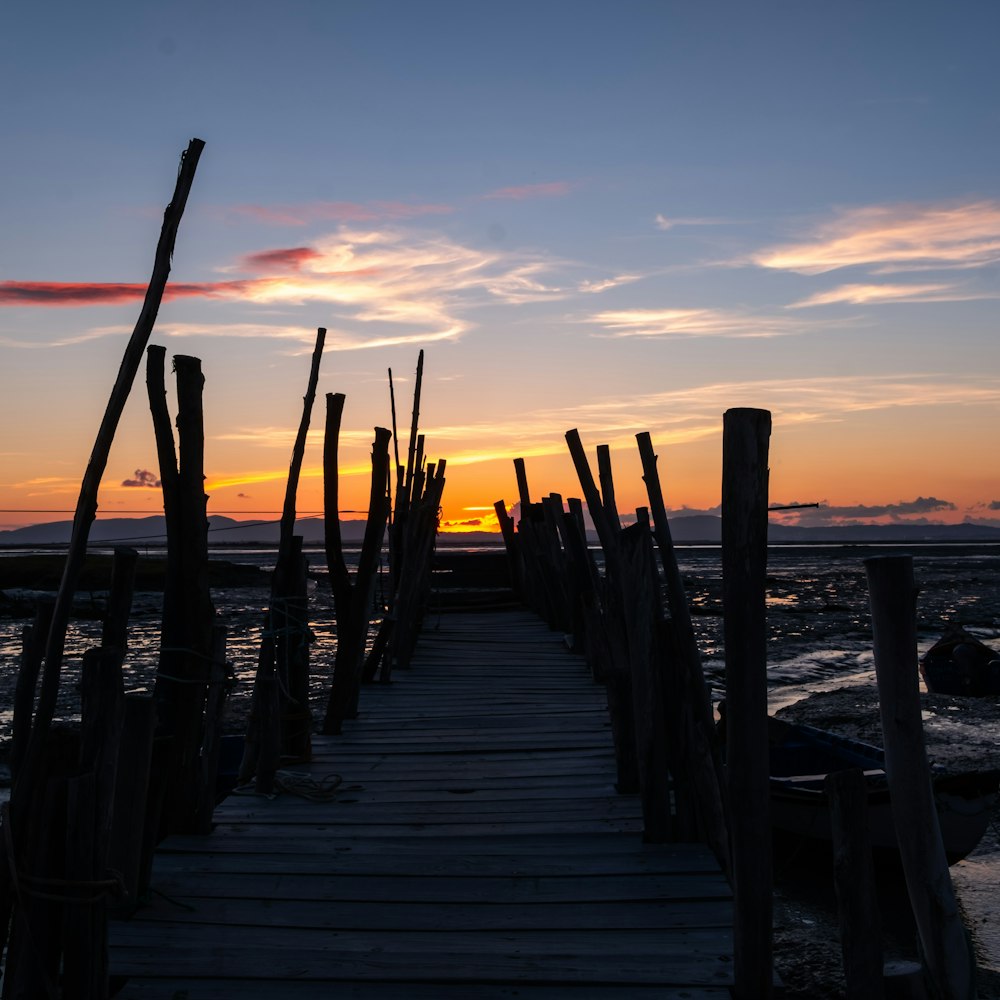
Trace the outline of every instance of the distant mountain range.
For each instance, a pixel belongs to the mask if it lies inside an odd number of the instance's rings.
[[[1000,542],[1000,528],[965,523],[955,525],[925,524],[860,525],[827,527],[796,527],[773,524],[769,526],[769,540],[774,543],[831,543],[842,544],[901,543],[905,544],[953,542],[957,543]],[[94,521],[89,536],[92,544],[126,543],[138,546],[162,544],[165,540],[165,523],[162,515],[142,518],[111,518]],[[277,522],[241,521],[219,515],[209,516],[210,545],[276,545],[280,536]],[[718,544],[721,540],[721,520],[718,516],[677,514],[670,521],[673,540],[681,544]],[[71,521],[59,521],[0,532],[0,546],[65,545],[70,539]],[[499,543],[499,534],[475,531],[440,535],[441,544],[468,545]],[[307,545],[322,545],[324,538],[324,526],[321,517],[298,520],[295,529]],[[340,522],[345,544],[360,544],[364,535],[366,521],[359,519]]]
[[[161,515],[140,518],[111,518],[95,520],[88,535],[91,543],[100,544],[122,543],[136,546],[165,544],[166,538],[165,518]],[[280,524],[272,521],[242,521],[219,515],[213,515],[208,517],[210,545],[276,545],[279,540]],[[72,521],[58,521],[0,532],[0,546],[65,545],[70,540]],[[324,540],[324,523],[322,519],[309,518],[296,521],[296,534],[302,535],[305,544],[322,544]],[[360,543],[363,539],[366,524],[365,520],[348,520],[340,522],[344,543]]]

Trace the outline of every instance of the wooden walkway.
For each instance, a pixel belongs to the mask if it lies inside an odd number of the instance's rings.
[[[339,773],[344,781],[333,802],[315,803],[285,794],[273,800],[231,796],[218,808],[212,836],[175,836],[162,844],[154,864],[154,899],[131,920],[111,925],[111,974],[129,978],[119,997],[200,1000],[330,997],[415,1000],[678,998],[723,1000],[731,983],[731,893],[708,849],[698,845],[642,845],[638,799],[615,795],[613,758],[603,690],[591,682],[581,659],[566,652],[559,637],[526,612],[448,613],[428,619],[412,666],[387,685],[364,688],[360,716],[340,737],[316,739],[313,776]]]

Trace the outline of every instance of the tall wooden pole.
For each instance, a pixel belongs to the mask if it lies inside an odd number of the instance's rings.
[[[769,782],[766,657],[766,612],[765,605],[768,477],[767,462],[771,420],[768,410],[732,409],[724,414],[722,506],[723,601],[726,674],[727,776],[735,905],[734,952],[735,997],[739,1000],[765,1000],[773,995],[773,965],[772,946],[773,882],[768,802]]]

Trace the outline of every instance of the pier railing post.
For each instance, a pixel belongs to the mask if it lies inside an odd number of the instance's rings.
[[[727,776],[735,905],[734,952],[735,997],[739,1000],[764,1000],[773,994],[772,916],[773,912],[773,884],[768,800],[769,790],[765,606],[768,478],[767,460],[771,421],[768,410],[731,409],[724,414],[722,508],[723,593],[727,716]]]

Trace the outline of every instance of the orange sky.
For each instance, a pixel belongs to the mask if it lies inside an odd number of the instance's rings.
[[[620,510],[644,503],[634,434],[648,430],[660,455],[668,507],[716,511],[720,500],[722,413],[739,405],[773,412],[771,502],[822,502],[809,523],[902,519],[1000,524],[1000,335],[1000,137],[995,80],[998,5],[732,5],[721,20],[709,5],[627,2],[617,6],[509,3],[500,19],[484,4],[448,4],[444,20],[413,4],[243,4],[238,24],[213,5],[179,0],[166,8],[119,4],[64,9],[55,24],[41,5],[14,5],[0,83],[19,97],[5,108],[4,215],[0,256],[0,530],[71,511],[111,385],[140,304],[179,153],[195,134],[207,141],[176,244],[171,281],[152,339],[169,353],[199,356],[206,376],[206,460],[211,509],[248,517],[279,510],[316,327],[329,329],[299,509],[319,510],[323,394],[346,393],[342,450],[345,509],[366,505],[372,427],[389,424],[387,368],[394,370],[400,426],[407,429],[417,351],[427,351],[421,419],[430,459],[446,458],[445,527],[493,527],[492,503],[516,500],[512,458],[525,457],[533,494],[579,495],[563,436],[577,427],[588,449],[611,445]],[[159,509],[153,439],[140,376],[104,477],[100,515]]]

